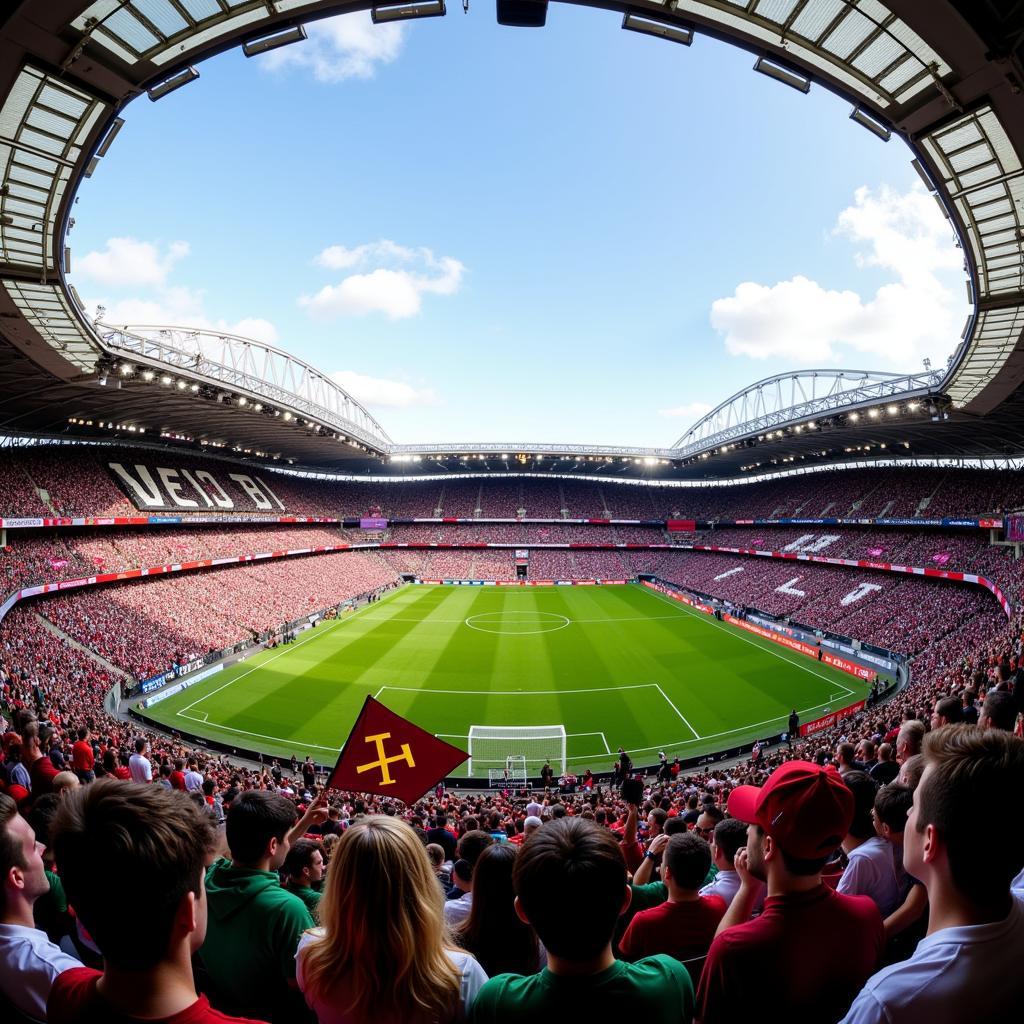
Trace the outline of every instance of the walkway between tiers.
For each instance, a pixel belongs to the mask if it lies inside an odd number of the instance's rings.
[[[67,645],[83,653],[107,671],[121,679],[133,679],[128,672],[118,668],[94,651],[75,640],[70,636],[38,612],[33,612],[35,616],[42,625]]]

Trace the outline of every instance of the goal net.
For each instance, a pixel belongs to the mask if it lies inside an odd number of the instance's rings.
[[[557,775],[566,774],[566,733],[563,725],[543,726],[499,727],[471,725],[469,731],[469,775],[473,776],[496,770],[502,778],[505,770],[511,771],[514,762],[520,764],[526,774],[538,776],[545,761],[549,762]]]
[[[520,755],[508,755],[504,768],[488,768],[489,787],[494,788],[524,788],[527,783],[527,768],[525,756]]]

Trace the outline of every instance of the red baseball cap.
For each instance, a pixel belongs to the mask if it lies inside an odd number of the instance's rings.
[[[836,771],[806,761],[794,760],[785,763],[774,771],[763,787],[743,785],[733,790],[728,799],[728,811],[731,816],[745,822],[759,825],[788,855],[809,860],[828,856],[838,847],[848,831],[854,816],[854,796]]]

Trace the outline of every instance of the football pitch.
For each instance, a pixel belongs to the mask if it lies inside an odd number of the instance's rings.
[[[790,709],[797,708],[804,722],[863,697],[867,688],[859,679],[699,613],[640,585],[578,587],[512,588],[409,585],[341,619],[302,633],[295,644],[259,653],[151,707],[144,714],[165,726],[283,758],[312,756],[317,763],[332,763],[368,694],[421,727],[466,750],[470,726],[564,726],[569,770],[610,771],[621,745],[639,765],[656,762],[658,751],[685,757],[714,752],[784,730]],[[488,764],[478,758],[472,774],[485,777]],[[539,761],[529,761],[530,774],[539,774]]]

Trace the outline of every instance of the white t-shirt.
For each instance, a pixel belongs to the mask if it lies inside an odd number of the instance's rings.
[[[848,856],[848,864],[837,885],[837,892],[846,895],[866,895],[875,902],[884,918],[888,916],[902,904],[903,887],[897,872],[892,844],[875,835],[850,852]]]
[[[193,792],[202,790],[204,780],[204,776],[199,772],[191,770],[187,770],[184,775],[184,779],[186,791]]]
[[[19,1010],[30,1017],[45,1021],[48,995],[57,976],[68,969],[82,967],[81,963],[50,942],[45,932],[38,929],[17,925],[0,924],[0,992]]]
[[[532,816],[541,817],[543,810],[543,806],[534,800],[528,803],[526,807],[526,812],[527,816]]]
[[[447,900],[444,905],[444,915],[446,924],[451,928],[455,928],[469,917],[472,904],[472,892],[467,892],[455,899]]]
[[[465,951],[449,949],[445,952],[461,974],[461,987],[459,1004],[451,1017],[439,1019],[436,1024],[457,1024],[465,1019],[474,999],[488,978],[482,967],[472,955]],[[317,1000],[311,1002],[307,995],[307,1003],[317,1016],[319,1024],[350,1024],[354,1020],[344,1011],[349,1001],[345,992],[341,990],[331,1001]],[[305,932],[299,942],[296,954],[296,979],[299,989],[305,993],[301,954],[304,948],[323,936],[324,930],[320,928]],[[401,1021],[378,1015],[375,1019],[376,1024],[421,1024],[420,1018],[403,1017]]]
[[[965,1021],[1010,1021],[1019,1019],[1024,998],[1024,974],[1019,969],[1020,952],[1024,947],[1024,903],[1014,898],[1009,915],[1002,921],[986,925],[945,928],[921,940],[910,959],[885,968],[870,978],[841,1024],[920,1024],[961,1024]]]
[[[129,759],[129,770],[132,781],[138,783],[148,783],[152,781],[152,770],[150,761],[144,755],[137,753],[133,753]]]
[[[740,886],[740,879],[738,873],[734,870],[728,869],[719,871],[713,880],[699,890],[700,897],[717,896],[724,900],[727,907],[731,904],[737,893]],[[754,905],[754,912],[760,911],[763,906],[766,890],[766,886],[761,882],[759,894]]]

